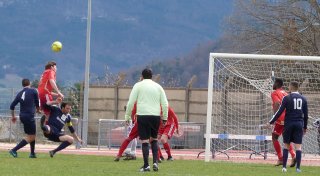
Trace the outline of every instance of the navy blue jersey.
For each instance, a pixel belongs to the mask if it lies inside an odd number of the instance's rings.
[[[57,106],[52,106],[46,105],[50,110],[50,114],[48,122],[48,125],[55,127],[56,129],[61,131],[61,130],[64,126],[66,123],[68,126],[68,127],[72,126],[71,119],[71,115],[69,114],[63,114],[60,108],[56,107]]]
[[[39,99],[37,90],[33,88],[28,87],[24,87],[16,96],[13,102],[11,103],[10,108],[12,110],[14,110],[16,105],[19,103],[20,103],[20,116],[26,116],[31,115],[29,116],[34,116],[35,112],[35,107],[39,107]]]
[[[285,118],[284,123],[287,124],[291,122],[293,122],[300,121],[304,123],[304,128],[307,129],[308,115],[308,109],[307,102],[306,98],[297,92],[293,92],[283,98],[282,103],[280,107],[276,113],[270,121],[270,124],[274,123],[280,116],[283,111],[286,110]]]

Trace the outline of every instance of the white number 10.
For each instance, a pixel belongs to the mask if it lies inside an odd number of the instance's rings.
[[[301,98],[295,99],[297,98],[292,99],[294,100],[294,109],[298,109],[301,110],[302,108],[302,99]]]

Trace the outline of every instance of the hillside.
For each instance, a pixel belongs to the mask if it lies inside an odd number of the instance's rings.
[[[177,57],[181,57],[189,53],[199,44],[217,39],[221,34],[220,27],[221,21],[230,11],[233,1],[215,0],[172,0],[150,1],[124,0],[120,1],[114,0],[93,0],[92,4],[91,75],[102,75],[106,65],[115,73],[156,61]],[[0,80],[4,79],[6,74],[16,74],[21,77],[28,77],[32,79],[38,79],[43,70],[44,64],[50,59],[56,60],[58,64],[58,81],[65,83],[83,80],[84,70],[87,2],[75,0],[0,0],[0,49]],[[63,51],[59,53],[51,53],[50,48],[51,43],[56,40],[63,42]]]

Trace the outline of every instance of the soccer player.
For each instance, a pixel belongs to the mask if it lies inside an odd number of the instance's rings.
[[[34,116],[36,111],[39,112],[39,101],[37,89],[31,88],[29,79],[23,79],[22,82],[23,89],[17,94],[14,100],[11,104],[10,107],[12,118],[12,122],[15,123],[17,118],[15,117],[15,113],[14,111],[15,107],[19,102],[20,104],[20,112],[19,116],[22,123],[24,127],[24,132],[26,133],[26,137],[12,149],[9,152],[12,156],[16,158],[18,156],[17,153],[18,150],[23,147],[29,143],[30,144],[30,148],[31,154],[30,152],[29,158],[36,158],[35,149],[35,140],[36,128]]]
[[[168,103],[165,92],[161,86],[152,80],[152,70],[147,68],[142,71],[142,76],[143,80],[135,84],[130,94],[129,100],[127,104],[126,117],[124,118],[129,119],[135,102],[137,103],[137,113],[138,133],[140,138],[142,142],[142,149],[144,164],[140,169],[141,173],[142,172],[150,171],[149,161],[149,142],[151,143],[151,147],[153,155],[153,170],[158,172],[158,152],[158,147],[157,136],[160,123],[160,105],[162,108],[163,115],[161,120],[167,120],[168,116]]]
[[[50,112],[51,111],[47,108],[46,103],[49,101],[53,101],[53,96],[57,96],[62,98],[63,100],[64,95],[61,93],[56,84],[56,75],[57,67],[55,62],[54,61],[50,61],[46,64],[45,69],[45,71],[43,72],[39,82],[38,89],[40,101],[40,105],[46,118],[45,117],[45,123],[46,121],[47,123]],[[43,126],[44,122],[44,121],[41,121],[41,127]],[[55,92],[52,91],[54,90]]]
[[[276,164],[274,165],[277,166],[282,165],[282,163],[283,159],[281,146],[279,141],[278,140],[279,136],[283,133],[284,126],[285,110],[280,116],[277,121],[275,121],[274,129],[273,130],[272,135],[272,139],[273,145],[278,157],[278,160]],[[286,91],[283,90],[283,80],[278,78],[276,78],[274,83],[273,86],[273,90],[274,90],[271,94],[272,101],[273,113],[276,113],[279,108],[281,104],[282,99],[287,95],[288,95]],[[296,163],[295,153],[291,144],[289,149],[292,159],[292,163],[291,161],[290,167],[294,167]]]
[[[279,110],[275,114],[268,124],[273,124],[280,116],[286,109],[286,113],[284,123],[283,141],[285,145],[285,149],[283,149],[283,167],[282,171],[285,172],[287,171],[286,167],[288,156],[288,151],[290,147],[290,143],[292,142],[295,144],[296,152],[296,172],[301,172],[300,168],[301,160],[302,139],[304,134],[306,133],[308,120],[308,110],[307,101],[305,97],[298,92],[299,86],[298,82],[292,81],[294,82],[290,82],[289,88],[290,94],[284,97],[281,104]]]
[[[166,123],[164,126],[161,122],[160,127],[158,133],[158,140],[160,140],[168,156],[167,160],[169,161],[173,161],[173,158],[171,154],[170,146],[168,142],[168,139],[171,139],[172,136],[176,129],[178,134],[179,133],[178,129],[178,125],[179,125],[177,117],[175,113],[171,107],[168,107],[168,118]],[[158,149],[158,159],[164,160],[164,158],[161,152],[160,146]]]
[[[114,160],[115,162],[119,161],[125,149],[126,149],[130,142],[132,142],[131,151],[130,155],[127,155],[125,159],[126,160],[135,160],[136,158],[135,154],[137,142],[136,138],[138,137],[138,128],[136,120],[136,103],[135,103],[131,114],[132,126],[127,138],[123,141],[120,147],[117,155]],[[130,119],[125,119],[126,121],[126,125],[128,125],[128,127],[130,123]],[[126,106],[125,109],[126,111]]]
[[[71,122],[71,115],[69,114],[71,110],[71,104],[63,102],[61,98],[58,98],[54,101],[47,102],[46,108],[50,110],[50,116],[48,122],[48,124],[44,126],[43,130],[44,132],[44,136],[49,140],[55,142],[62,142],[57,148],[49,152],[50,157],[53,157],[58,151],[62,150],[70,145],[74,142],[74,139],[82,144],[82,140],[76,134]],[[67,125],[72,135],[72,136],[64,134],[62,130],[65,125]],[[61,109],[57,107],[52,105],[56,104],[60,104],[61,102]],[[41,117],[44,118],[46,117]]]

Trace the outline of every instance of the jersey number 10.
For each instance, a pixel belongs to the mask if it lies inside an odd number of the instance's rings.
[[[301,110],[302,108],[302,99],[300,98],[297,99],[297,98],[292,99],[294,100],[294,109],[296,109]]]

